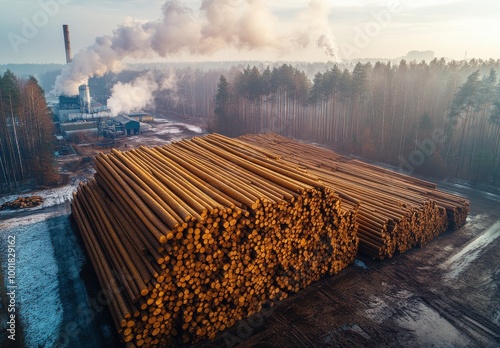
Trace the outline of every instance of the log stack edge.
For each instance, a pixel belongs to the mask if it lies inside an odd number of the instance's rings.
[[[354,261],[358,250],[371,257],[382,259],[407,250],[415,245],[423,245],[448,228],[457,229],[464,224],[470,206],[467,200],[438,190],[434,184],[340,156],[331,151],[272,134],[242,136],[238,140],[212,134],[153,148],[142,147],[126,152],[115,150],[108,154],[99,154],[94,160],[96,172],[93,179],[79,187],[72,202],[72,212],[101,286],[107,297],[113,319],[122,340],[131,346],[162,346],[196,342],[209,338],[276,301],[284,298],[328,274],[335,274]]]

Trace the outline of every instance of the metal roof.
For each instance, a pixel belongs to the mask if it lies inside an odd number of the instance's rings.
[[[120,123],[124,125],[128,123],[133,122],[139,124],[139,122],[127,116],[123,115],[119,115],[114,117],[113,116],[113,120]]]

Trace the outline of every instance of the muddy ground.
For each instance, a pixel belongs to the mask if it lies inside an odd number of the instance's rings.
[[[214,341],[201,343],[197,347],[477,347],[500,347],[500,196],[462,186],[442,182],[439,187],[466,197],[471,200],[471,212],[466,225],[458,231],[444,233],[422,248],[417,248],[388,260],[374,261],[360,256],[355,263],[337,275],[325,278],[298,293],[219,334]],[[55,204],[34,210],[0,215],[0,260],[4,271],[7,263],[4,251],[8,235],[15,235],[17,243],[18,307],[17,339],[14,343],[6,338],[6,286],[0,287],[0,346],[53,347],[112,347],[120,345],[94,273],[70,218],[67,198],[68,188],[64,188],[58,200],[57,192],[48,194]],[[73,186],[82,177],[74,177]]]

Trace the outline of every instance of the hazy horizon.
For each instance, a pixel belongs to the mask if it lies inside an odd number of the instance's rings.
[[[435,57],[460,60],[475,58],[500,58],[500,3],[491,1],[449,0],[411,2],[406,0],[374,1],[328,1],[312,0],[277,1],[270,4],[260,1],[233,0],[224,2],[191,0],[176,4],[183,9],[182,17],[163,16],[162,9],[165,1],[90,1],[79,3],[69,0],[12,1],[2,0],[0,45],[3,46],[0,64],[19,63],[36,64],[65,63],[62,24],[69,24],[73,56],[83,49],[94,44],[97,37],[111,37],[118,28],[128,28],[143,23],[162,24],[168,20],[168,30],[161,38],[167,40],[175,39],[193,28],[186,25],[186,18],[200,24],[200,32],[204,35],[212,29],[206,22],[221,3],[231,5],[217,13],[219,26],[211,33],[193,44],[160,50],[161,55],[134,58],[126,57],[125,61],[172,62],[237,61],[298,61],[321,62],[357,59],[394,59],[405,55],[410,51],[434,51]],[[236,39],[228,34],[229,27],[240,30]],[[312,32],[317,36],[304,37]],[[178,28],[178,32],[170,32]]]

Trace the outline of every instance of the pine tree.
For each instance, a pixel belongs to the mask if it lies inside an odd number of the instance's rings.
[[[221,74],[220,79],[218,84],[217,93],[215,97],[215,107],[214,111],[216,119],[216,130],[225,135],[230,135],[229,114],[229,103],[230,99],[229,84],[226,78]]]
[[[58,177],[53,167],[53,125],[51,115],[46,103],[43,91],[34,77],[27,80],[18,79],[8,70],[0,80],[0,191],[9,191],[17,187],[26,180],[34,179],[39,185],[56,184]]]
[[[462,130],[457,158],[457,163],[455,173],[455,177],[457,176],[461,165],[464,153],[464,144],[467,126],[471,113],[479,107],[481,99],[480,92],[479,69],[468,76],[466,81],[459,89],[452,101],[449,116],[452,117],[458,117],[462,118]]]

